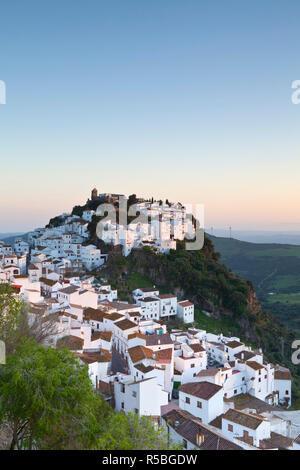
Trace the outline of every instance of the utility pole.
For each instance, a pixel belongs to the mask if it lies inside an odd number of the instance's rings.
[[[233,227],[229,226],[229,237],[231,240],[232,236],[232,228]]]
[[[211,227],[211,235],[213,235],[213,227]]]

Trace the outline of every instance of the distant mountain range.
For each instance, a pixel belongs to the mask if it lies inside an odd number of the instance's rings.
[[[18,232],[8,232],[6,233],[0,233],[0,240],[4,241],[9,244],[13,244],[16,238],[23,237],[21,238],[26,238],[27,234],[26,233]]]
[[[0,239],[2,240],[7,238],[14,237],[18,236],[23,235],[24,232],[7,232],[5,233],[0,233]]]
[[[232,229],[232,238],[242,241],[254,243],[274,243],[287,244],[300,245],[300,231],[279,231],[257,230],[236,230]],[[230,235],[229,228],[225,229],[213,229],[213,234],[210,229],[206,229],[210,236],[214,236],[218,237],[229,238]]]

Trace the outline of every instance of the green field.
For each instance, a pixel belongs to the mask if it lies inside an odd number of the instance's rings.
[[[244,278],[253,282],[258,297],[264,308],[268,310],[287,326],[294,330],[300,330],[300,246],[295,245],[254,243],[240,241],[233,239],[210,236],[213,242],[216,250],[221,254],[221,258],[220,262],[226,264],[234,272]],[[275,295],[268,295],[271,293]]]
[[[270,304],[278,303],[290,305],[299,305],[300,307],[300,293],[292,293],[288,294],[279,294],[269,295],[267,301]]]

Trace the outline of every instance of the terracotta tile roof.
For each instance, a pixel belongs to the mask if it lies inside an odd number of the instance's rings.
[[[110,331],[103,331],[99,332],[99,335],[100,339],[104,340],[105,341],[110,342],[112,337],[112,332]]]
[[[253,370],[257,370],[264,369],[264,366],[263,366],[257,362],[255,361],[247,361],[246,364],[247,365],[253,369]]]
[[[211,426],[213,426],[221,430],[222,428],[222,419],[224,415],[225,414],[222,414],[218,416],[208,424]]]
[[[239,348],[237,347],[243,346],[243,343],[241,343],[237,341],[233,340],[234,341],[230,341],[227,343],[225,343],[226,347],[228,347],[232,349]]]
[[[218,385],[208,382],[205,381],[201,382],[192,382],[184,384],[179,387],[179,391],[196,397],[204,400],[208,400],[213,397],[216,393],[223,389],[222,388],[222,387]]]
[[[82,354],[78,354],[78,357],[84,362],[88,364],[91,364],[96,362],[101,363],[107,363],[111,362],[112,358],[110,354],[94,353],[87,353],[85,350]]]
[[[78,291],[79,290],[78,287],[72,286],[68,286],[68,287],[61,289],[57,292],[67,294],[69,294],[67,295],[72,294]]]
[[[91,308],[87,308],[83,310],[83,314],[84,320],[90,321],[91,320],[98,322],[103,322],[103,319],[106,314],[102,310],[98,309]]]
[[[167,363],[171,363],[173,350],[171,349],[173,348],[167,348],[169,349],[165,349],[157,351],[156,351],[155,355],[156,355],[157,362],[160,363],[166,364]]]
[[[299,434],[294,441],[295,443],[300,444],[300,434]]]
[[[107,383],[103,381],[99,381],[98,384],[98,391],[106,397],[112,397],[114,394],[114,383],[112,382]]]
[[[177,303],[183,307],[187,307],[195,305],[189,301],[182,301]]]
[[[216,376],[218,374],[219,370],[220,369],[214,368],[212,369],[205,369],[200,371],[197,375],[199,377],[205,377]]]
[[[169,333],[165,333],[167,334],[160,334],[162,335],[157,334],[147,335],[146,338],[146,344],[147,346],[164,345],[173,344],[173,342]]]
[[[135,364],[145,359],[153,359],[153,352],[152,350],[140,345],[135,347],[128,349],[128,353],[134,365]]]
[[[271,437],[268,439],[260,440],[259,448],[264,449],[287,449],[291,448],[293,443],[293,439],[284,436],[276,433],[275,432],[271,432]]]
[[[159,302],[159,299],[154,298],[150,297],[146,297],[144,298],[139,300],[141,303],[146,302],[146,303],[153,302]]]
[[[242,450],[242,447],[230,441],[216,431],[211,429],[206,425],[189,413],[180,409],[172,409],[166,413],[161,412],[163,418],[179,435],[199,448],[206,450]],[[203,439],[201,443],[198,439],[201,435]]]
[[[188,345],[194,352],[195,353],[201,352],[205,352],[205,348],[204,348],[198,343],[193,343]]]
[[[114,309],[114,310],[119,311],[134,309],[139,309],[140,307],[136,304],[129,304],[122,302],[113,301],[103,300],[104,301],[100,302],[102,305],[107,306]]]
[[[28,269],[29,270],[38,270],[38,268],[33,264],[29,264]]]
[[[152,371],[153,369],[154,371],[154,367],[152,366],[146,366],[142,363],[140,364],[135,364],[137,365],[133,366],[141,372],[145,374]]]
[[[235,354],[234,357],[241,360],[247,361],[252,358],[256,356],[255,355],[252,351],[248,351],[246,350]]]
[[[146,339],[146,335],[144,335],[138,332],[128,335],[128,340],[133,339],[138,337],[139,338],[147,340]]]
[[[81,350],[83,347],[84,341],[83,339],[76,336],[70,335],[58,339],[56,345],[57,348],[64,347],[71,350],[72,351]]]
[[[223,418],[234,423],[254,430],[258,428],[262,423],[264,421],[263,417],[259,415],[255,415],[241,411],[233,409],[229,409],[224,415]]]
[[[275,380],[292,380],[292,377],[289,369],[285,368],[281,366],[276,366],[275,370],[274,375]]]
[[[131,329],[138,326],[137,325],[137,324],[133,322],[128,319],[124,319],[115,323],[115,326],[119,328],[123,331],[125,331]]]
[[[122,318],[124,318],[124,315],[119,314],[115,312],[113,312],[109,314],[109,313],[104,314],[104,318],[107,319],[111,320],[111,321],[115,322],[121,319]]]
[[[59,281],[55,281],[44,277],[41,277],[39,280],[40,282],[49,286],[50,287],[54,286]]]
[[[157,296],[158,298],[162,300],[165,299],[176,298],[176,296],[172,294],[161,294]]]

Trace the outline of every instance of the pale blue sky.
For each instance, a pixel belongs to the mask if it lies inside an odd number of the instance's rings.
[[[0,203],[0,231],[25,230],[45,224],[50,217],[86,200],[92,187],[97,186],[101,191],[128,193],[205,204],[206,225],[257,228],[299,222],[300,106],[291,104],[291,82],[300,78],[300,2],[296,0],[281,1],[201,0],[93,0],[81,1],[3,0],[0,9],[0,78],[7,84],[7,105],[0,105],[0,146],[1,168]]]

